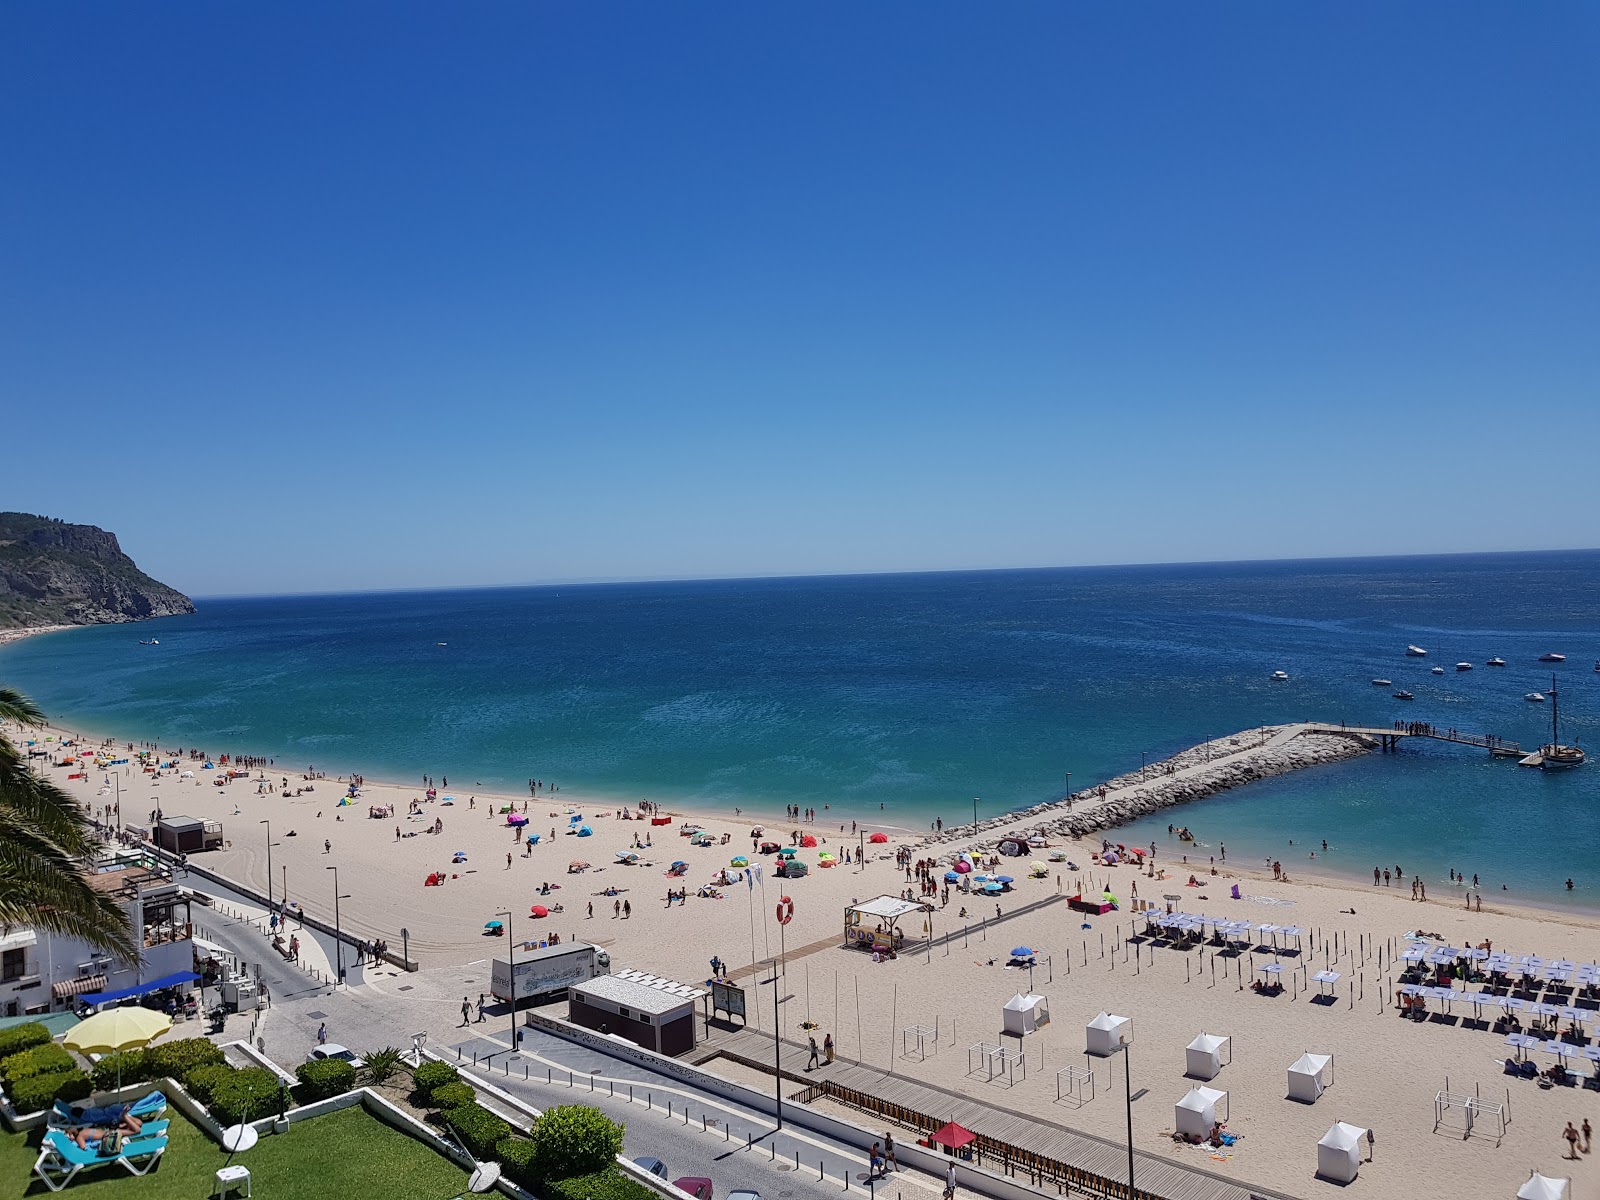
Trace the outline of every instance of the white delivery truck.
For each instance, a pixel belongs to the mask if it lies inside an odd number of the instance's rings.
[[[574,942],[516,953],[514,964],[509,958],[495,958],[492,963],[491,994],[501,1001],[512,1001],[512,982],[515,978],[515,1002],[565,991],[567,987],[609,972],[610,961],[608,953],[590,944]]]

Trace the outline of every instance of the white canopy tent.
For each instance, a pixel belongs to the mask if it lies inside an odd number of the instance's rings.
[[[1341,1122],[1335,1122],[1319,1142],[1317,1148],[1318,1176],[1339,1183],[1350,1183],[1356,1179],[1360,1164],[1360,1145],[1367,1133],[1366,1129]]]
[[[1535,1170],[1529,1179],[1519,1189],[1516,1195],[1518,1200],[1568,1200],[1570,1178],[1553,1178],[1544,1176]]]
[[[1175,1121],[1177,1133],[1187,1137],[1205,1138],[1210,1134],[1213,1123],[1217,1120],[1216,1110],[1219,1103],[1223,1105],[1223,1121],[1227,1119],[1227,1092],[1202,1086],[1191,1089],[1175,1106]]]
[[[1214,1079],[1224,1065],[1231,1061],[1231,1037],[1201,1033],[1186,1047],[1187,1075],[1191,1077],[1206,1080]]]
[[[1131,1018],[1102,1012],[1086,1025],[1086,1053],[1102,1057],[1109,1057],[1119,1051],[1123,1043],[1132,1039]]]
[[[1313,1104],[1333,1082],[1333,1059],[1331,1055],[1318,1055],[1307,1052],[1288,1067],[1288,1098]]]
[[[1020,1036],[1034,1032],[1041,1026],[1049,1022],[1048,1004],[1044,996],[1035,994],[1017,994],[1005,1004],[1003,1011],[1004,1032]]]

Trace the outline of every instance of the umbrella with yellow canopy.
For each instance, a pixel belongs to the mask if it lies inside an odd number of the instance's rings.
[[[62,1042],[66,1047],[86,1056],[92,1054],[102,1055],[144,1047],[170,1030],[172,1022],[169,1016],[141,1007],[131,1006],[105,1010],[86,1019],[70,1030]],[[118,1083],[120,1087],[120,1062]]]

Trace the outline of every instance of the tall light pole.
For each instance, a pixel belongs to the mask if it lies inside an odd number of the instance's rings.
[[[270,820],[264,819],[257,822],[266,826],[267,848],[267,899],[269,915],[269,921],[272,914],[272,896],[270,875],[272,862],[271,850],[273,844],[271,839]]]
[[[1127,1123],[1127,1147],[1130,1196],[1136,1194],[1132,1112],[1131,1067],[1131,1037],[1124,1032],[1120,1039],[1121,1050],[1124,1056]]]
[[[340,909],[339,902],[342,898],[339,891],[338,876],[338,869],[335,865],[324,868],[334,873],[336,932],[336,986],[344,981],[345,972],[342,963],[342,927],[340,921]]]
[[[1065,772],[1066,788],[1066,799],[1070,802],[1072,795],[1070,784],[1070,780],[1071,772]]]
[[[978,831],[978,808],[980,797],[973,797],[974,813],[974,836]]]
[[[781,978],[778,972],[776,960],[768,960],[773,972],[771,978],[759,980],[760,985],[772,985],[774,1000],[774,1052],[776,1131],[782,1131],[782,1097],[780,1019],[779,1008],[780,1004],[792,998],[792,995],[779,998],[779,985]]]
[[[513,915],[511,911],[495,913],[506,918],[505,930],[508,941],[508,952],[510,964],[509,1004],[510,1008],[511,1040],[513,1054],[518,1048],[516,1018],[516,997],[517,983],[515,975],[515,961],[514,956],[515,942],[511,932],[511,923]]]

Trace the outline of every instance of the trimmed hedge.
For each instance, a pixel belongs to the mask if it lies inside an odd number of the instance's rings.
[[[75,1067],[69,1070],[34,1075],[14,1082],[10,1089],[13,1104],[19,1113],[29,1113],[48,1108],[58,1099],[69,1102],[80,1100],[89,1096],[94,1088],[88,1075]]]
[[[191,1037],[158,1044],[145,1050],[148,1078],[174,1077],[181,1081],[192,1070],[198,1067],[223,1063],[226,1059],[221,1047],[205,1038]]]
[[[356,1070],[351,1063],[338,1059],[327,1059],[314,1062],[300,1064],[296,1069],[296,1076],[302,1084],[309,1100],[318,1100],[338,1095],[351,1090],[355,1086]]]
[[[223,1081],[235,1073],[235,1068],[225,1063],[199,1065],[189,1071],[181,1081],[188,1092],[201,1103],[209,1106],[215,1088]]]
[[[278,1110],[280,1081],[276,1074],[264,1068],[249,1068],[233,1071],[230,1075],[218,1079],[213,1088],[209,1107],[214,1117],[224,1126],[242,1123],[275,1114]]]
[[[47,1042],[8,1056],[0,1064],[0,1074],[9,1083],[13,1084],[31,1077],[77,1069],[76,1061],[68,1051],[52,1042]]]
[[[606,1170],[587,1175],[545,1181],[538,1186],[542,1200],[658,1200],[656,1193],[644,1185],[625,1175],[619,1167],[614,1165]]]
[[[538,1182],[534,1167],[534,1147],[532,1142],[520,1136],[511,1136],[501,1140],[494,1148],[494,1156],[502,1165],[505,1175],[514,1182],[532,1191]]]
[[[420,1099],[425,1103],[430,1099],[433,1092],[438,1087],[458,1081],[459,1073],[456,1068],[445,1063],[433,1061],[428,1061],[418,1066],[412,1073],[414,1087]]]
[[[476,1102],[443,1111],[442,1116],[457,1132],[469,1153],[480,1160],[491,1156],[499,1143],[512,1135],[512,1128],[508,1122]]]
[[[477,1095],[476,1090],[465,1082],[460,1080],[434,1088],[430,1103],[439,1109],[451,1109],[475,1103]]]
[[[40,1023],[32,1022],[22,1024],[0,1031],[0,1061],[18,1052],[51,1042],[52,1038],[47,1027]]]
[[[534,1169],[544,1180],[559,1180],[600,1175],[613,1164],[622,1146],[624,1128],[593,1107],[582,1105],[560,1105],[546,1110],[534,1126],[530,1136],[534,1146]]]
[[[122,1085],[143,1081],[152,1077],[149,1066],[148,1052],[142,1048],[128,1051],[116,1052],[104,1056],[94,1065],[93,1072],[94,1083],[97,1090],[108,1090],[118,1086],[119,1077]]]

